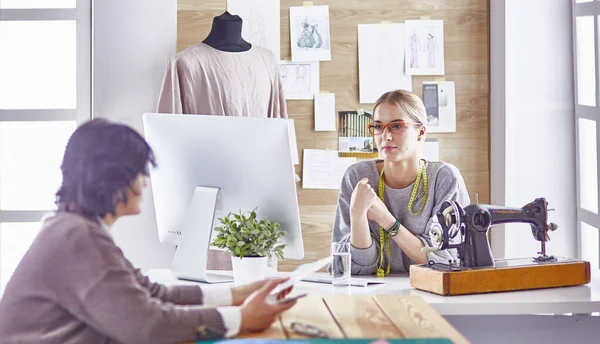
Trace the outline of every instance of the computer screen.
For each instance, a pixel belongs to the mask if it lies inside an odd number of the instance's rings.
[[[150,175],[159,239],[163,243],[177,246],[172,268],[174,276],[195,280],[206,280],[206,257],[214,226],[220,225],[218,220],[231,212],[256,210],[259,217],[267,216],[273,221],[278,222],[286,233],[282,241],[286,244],[283,255],[287,259],[302,259],[304,255],[294,171],[287,120],[283,119],[198,115],[148,114],[143,115],[145,137],[155,153],[158,167],[150,170]]]

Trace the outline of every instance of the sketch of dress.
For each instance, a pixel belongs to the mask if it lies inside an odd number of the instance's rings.
[[[316,49],[321,48],[321,47],[323,43],[322,38],[318,30],[317,29],[318,24],[314,23],[311,26],[312,30],[311,32],[314,38],[316,35],[316,43],[315,47]]]
[[[309,85],[310,80],[307,80],[307,76],[310,66],[301,64],[302,65],[296,65],[296,79],[294,84],[292,88],[292,93],[303,94],[310,93],[310,83]]]
[[[394,31],[383,29],[380,38],[377,51],[379,56],[377,58],[376,70],[373,76],[373,80],[371,86],[371,90],[376,94],[375,97],[388,91],[392,90],[394,83],[393,81],[396,76],[397,64],[404,62],[398,59],[402,56],[401,50],[404,48],[397,44],[393,44],[394,40]]]
[[[436,66],[436,62],[435,57],[437,49],[435,38],[432,34],[428,34],[427,41],[427,46],[428,60],[427,67],[430,68],[435,68]]]
[[[418,68],[419,66],[419,55],[420,45],[419,38],[415,32],[413,32],[413,33],[410,37],[410,50],[411,54],[410,59],[410,67],[413,68]]]
[[[301,48],[313,48],[318,49],[322,47],[323,43],[322,37],[317,28],[318,24],[316,24],[313,20],[313,24],[309,24],[308,19],[305,19],[302,23],[302,31],[297,41],[297,46]]]
[[[287,89],[289,86],[289,80],[288,76],[289,72],[289,68],[288,65],[280,65],[280,74],[284,90],[288,90]]]
[[[263,47],[267,47],[267,40],[264,25],[264,18],[259,14],[254,13],[249,16],[248,20],[249,26],[248,33],[249,31],[249,40],[253,43]]]

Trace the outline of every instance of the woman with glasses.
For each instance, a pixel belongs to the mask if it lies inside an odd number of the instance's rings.
[[[427,117],[424,105],[420,98],[408,91],[398,90],[385,93],[379,98],[374,107],[374,122],[369,127],[382,160],[359,162],[348,168],[342,180],[332,234],[332,242],[351,242],[351,273],[383,276],[391,272],[408,272],[410,264],[423,264],[431,262],[447,264],[457,258],[455,249],[428,253],[422,251],[422,247],[432,247],[429,232],[433,219],[444,201],[452,200],[466,206],[470,201],[463,178],[455,166],[444,162],[430,162],[423,159],[422,150],[427,128]]]

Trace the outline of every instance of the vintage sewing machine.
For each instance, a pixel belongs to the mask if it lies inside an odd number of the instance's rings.
[[[472,204],[462,208],[457,202],[445,202],[436,216],[430,230],[430,236],[434,247],[423,248],[423,252],[432,252],[449,249],[457,249],[459,261],[450,261],[446,263],[432,263],[421,265],[412,265],[410,269],[410,280],[413,287],[443,295],[452,295],[569,286],[590,283],[590,266],[589,262],[563,257],[555,257],[546,253],[546,242],[550,239],[548,233],[559,228],[555,223],[548,223],[548,212],[547,201],[543,198],[539,198],[520,208],[512,208],[479,204]],[[492,226],[506,223],[529,223],[534,239],[541,243],[541,249],[537,257],[494,260],[488,239],[488,232]]]

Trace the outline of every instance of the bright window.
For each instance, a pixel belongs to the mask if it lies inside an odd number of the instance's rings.
[[[0,0],[0,114],[0,294],[39,229],[42,216],[55,208],[55,194],[62,181],[60,166],[67,141],[79,123],[90,119],[91,72],[91,0]]]
[[[75,121],[64,121],[44,122],[33,121],[29,122],[0,122],[0,210],[48,210],[54,208],[54,196],[62,180],[60,168],[65,147],[68,139],[77,126]]]
[[[12,21],[0,22],[0,47],[4,53],[0,54],[0,109],[76,109],[76,80],[76,21],[71,21]]]

